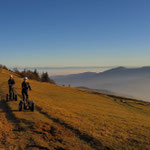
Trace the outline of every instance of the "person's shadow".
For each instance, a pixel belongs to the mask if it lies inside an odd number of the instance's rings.
[[[27,125],[29,125],[29,126],[34,124],[34,123],[25,119],[19,118],[16,117],[14,113],[15,112],[19,112],[19,110],[12,110],[8,104],[9,103],[4,100],[1,100],[0,103],[0,113],[5,113],[5,116],[7,120],[14,124],[17,130],[20,131],[24,131],[24,129],[20,124],[20,122],[22,122]]]

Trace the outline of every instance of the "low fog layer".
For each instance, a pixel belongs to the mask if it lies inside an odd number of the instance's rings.
[[[101,73],[85,72],[85,73],[69,75],[65,76],[54,76],[50,78],[53,78],[56,82],[57,84],[64,85],[69,85],[69,84],[74,87],[86,87],[92,89],[106,90],[109,91],[125,96],[130,96],[139,99],[147,101],[150,101],[150,67],[134,68],[131,69],[122,67],[118,67]]]

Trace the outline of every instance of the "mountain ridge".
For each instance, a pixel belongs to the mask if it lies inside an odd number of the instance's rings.
[[[76,74],[65,76],[53,76],[52,79],[55,80],[56,83],[62,85],[70,85],[74,87],[86,87],[92,89],[96,89],[100,90],[101,89],[110,91],[116,93],[118,93],[126,95],[130,95],[136,98],[145,100],[150,101],[150,97],[148,89],[150,89],[150,68],[149,66],[145,66],[147,67],[133,68],[119,67],[104,71],[104,72],[97,73],[85,72],[87,73]]]

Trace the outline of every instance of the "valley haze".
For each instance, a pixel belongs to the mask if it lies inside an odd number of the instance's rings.
[[[144,67],[129,68],[123,67],[118,67],[111,69],[106,70],[102,72],[96,73],[98,72],[87,72],[76,74],[67,75],[59,76],[53,76],[51,77],[57,84],[69,86],[70,85],[73,87],[79,87],[93,89],[97,91],[109,91],[121,96],[126,96],[135,98],[147,101],[150,101],[150,66]]]

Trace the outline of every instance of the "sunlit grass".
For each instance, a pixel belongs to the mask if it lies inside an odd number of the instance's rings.
[[[150,149],[150,104],[148,103],[138,101],[126,100],[126,103],[121,102],[119,98],[115,98],[115,99],[103,94],[95,94],[91,92],[84,90],[77,89],[68,87],[63,87],[47,83],[42,83],[35,81],[30,81],[32,91],[28,93],[30,94],[30,99],[34,100],[36,105],[40,107],[42,112],[44,112],[53,118],[59,119],[61,122],[65,123],[73,128],[78,130],[82,133],[85,133],[98,140],[105,146],[115,149]],[[0,73],[0,84],[2,84],[1,88],[5,91],[7,91],[7,86],[8,72]],[[21,93],[21,85],[22,79],[15,77],[16,81],[16,89],[19,94]],[[74,142],[75,138],[68,138],[69,143]],[[76,141],[76,144],[82,146],[83,142]]]

